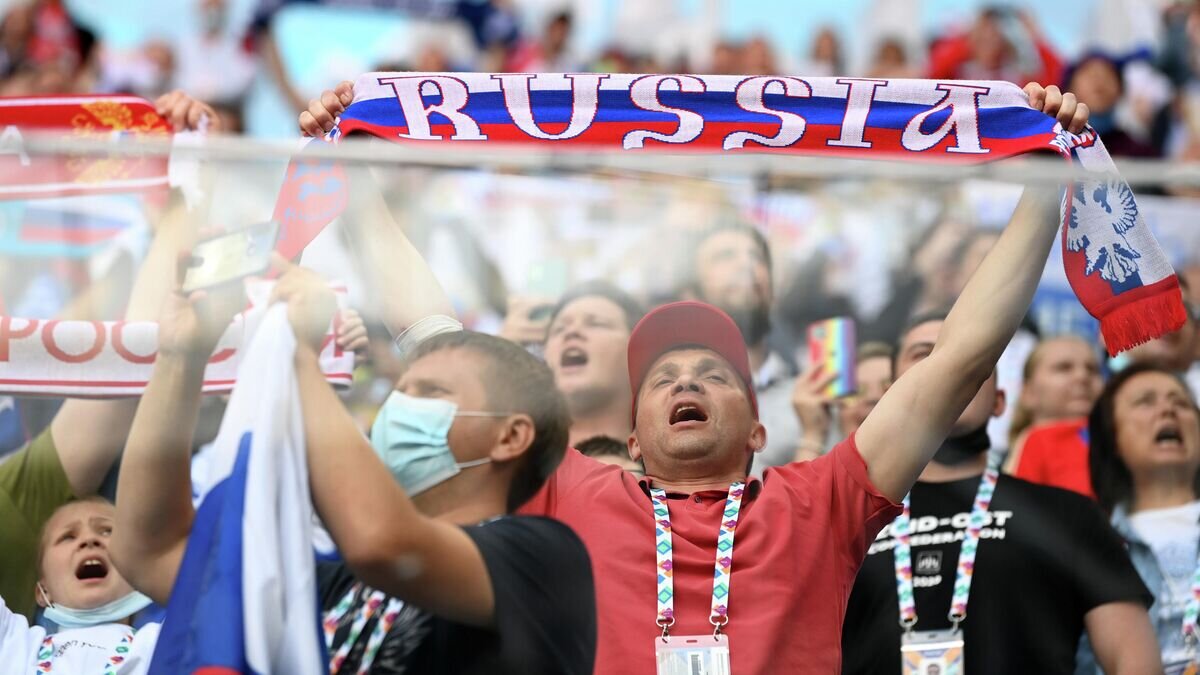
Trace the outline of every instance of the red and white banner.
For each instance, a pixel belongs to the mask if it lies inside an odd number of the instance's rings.
[[[0,200],[113,192],[164,191],[168,185],[167,157],[158,156],[97,156],[40,155],[27,152],[24,139],[31,134],[49,134],[66,140],[85,139],[168,137],[172,130],[170,124],[157,113],[150,101],[130,96],[59,96],[31,98],[0,98]]]
[[[27,319],[0,315],[0,394],[101,398],[140,395],[149,380],[157,354],[158,323],[149,321],[74,321]],[[204,393],[225,393],[232,389],[247,346],[266,310],[260,304],[237,316],[223,335],[205,369]],[[325,340],[319,361],[327,380],[339,388],[350,387],[355,355],[338,347],[334,337],[338,325],[336,319]]]

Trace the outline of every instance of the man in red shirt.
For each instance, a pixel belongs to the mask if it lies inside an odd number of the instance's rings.
[[[645,463],[644,479],[570,451],[554,475],[521,512],[554,516],[574,528],[589,551],[594,569],[598,617],[596,673],[835,673],[841,669],[841,625],[854,578],[879,530],[900,512],[900,502],[994,367],[1029,306],[1059,224],[1060,186],[1028,188],[1005,231],[967,284],[942,327],[934,351],[895,382],[855,433],[819,459],[768,469],[762,480],[747,478],[753,454],[765,445],[745,344],[735,323],[719,309],[700,302],[673,303],[650,312],[632,331],[628,354],[634,429],[628,440],[630,456]],[[1030,84],[1026,88],[1032,106],[1058,118],[1072,132],[1082,132],[1089,112],[1072,95]],[[345,86],[312,102],[299,121],[308,134],[324,131],[349,100]]]
[[[628,442],[631,457],[644,461],[647,475],[642,479],[571,452],[543,490],[522,511],[557,517],[574,528],[588,547],[595,573],[599,621],[597,673],[654,673],[656,651],[694,636],[721,635],[734,673],[830,673],[839,671],[841,623],[854,577],[879,530],[900,512],[898,501],[906,494],[969,401],[988,377],[1027,309],[1057,228],[1058,189],[1028,189],[999,241],[971,279],[947,319],[932,354],[896,381],[855,434],[818,459],[769,469],[761,481],[746,478],[751,458],[765,445],[746,349],[736,325],[722,311],[704,303],[679,302],[653,310],[634,328],[629,344],[629,371],[634,400],[634,431]],[[1082,129],[1087,113],[1072,97],[1030,86],[1033,105],[1051,99],[1045,109],[1074,130]]]

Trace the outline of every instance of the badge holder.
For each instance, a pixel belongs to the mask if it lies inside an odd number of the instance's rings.
[[[963,635],[956,623],[953,629],[935,631],[912,631],[912,624],[906,625],[901,637],[901,675],[964,675],[965,671],[963,650],[964,646]]]
[[[659,621],[663,634],[655,639],[656,671],[658,675],[731,675],[728,638],[721,633],[721,629],[728,621],[728,617],[722,617],[722,622],[713,621],[714,627],[713,635],[694,635],[670,636],[669,629],[675,622],[673,617],[668,621]]]

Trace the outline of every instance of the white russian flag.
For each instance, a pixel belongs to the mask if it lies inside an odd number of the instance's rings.
[[[216,483],[200,503],[151,666],[150,673],[202,673],[209,675],[240,673],[314,675],[328,671],[319,621],[313,546],[312,509],[307,475],[302,414],[293,364],[295,341],[283,304],[269,308],[238,370],[238,378],[210,459]]]

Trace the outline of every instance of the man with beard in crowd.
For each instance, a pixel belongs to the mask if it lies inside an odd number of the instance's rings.
[[[759,231],[749,225],[724,224],[705,231],[696,240],[687,262],[690,266],[681,296],[717,306],[732,318],[741,332],[747,349],[759,411],[760,420],[767,430],[767,444],[754,461],[753,473],[759,477],[768,466],[782,466],[797,459],[797,444],[801,437],[799,425],[791,403],[795,380],[795,366],[783,355],[771,349],[767,339],[771,327],[770,312],[774,297],[771,254],[767,241]]]

